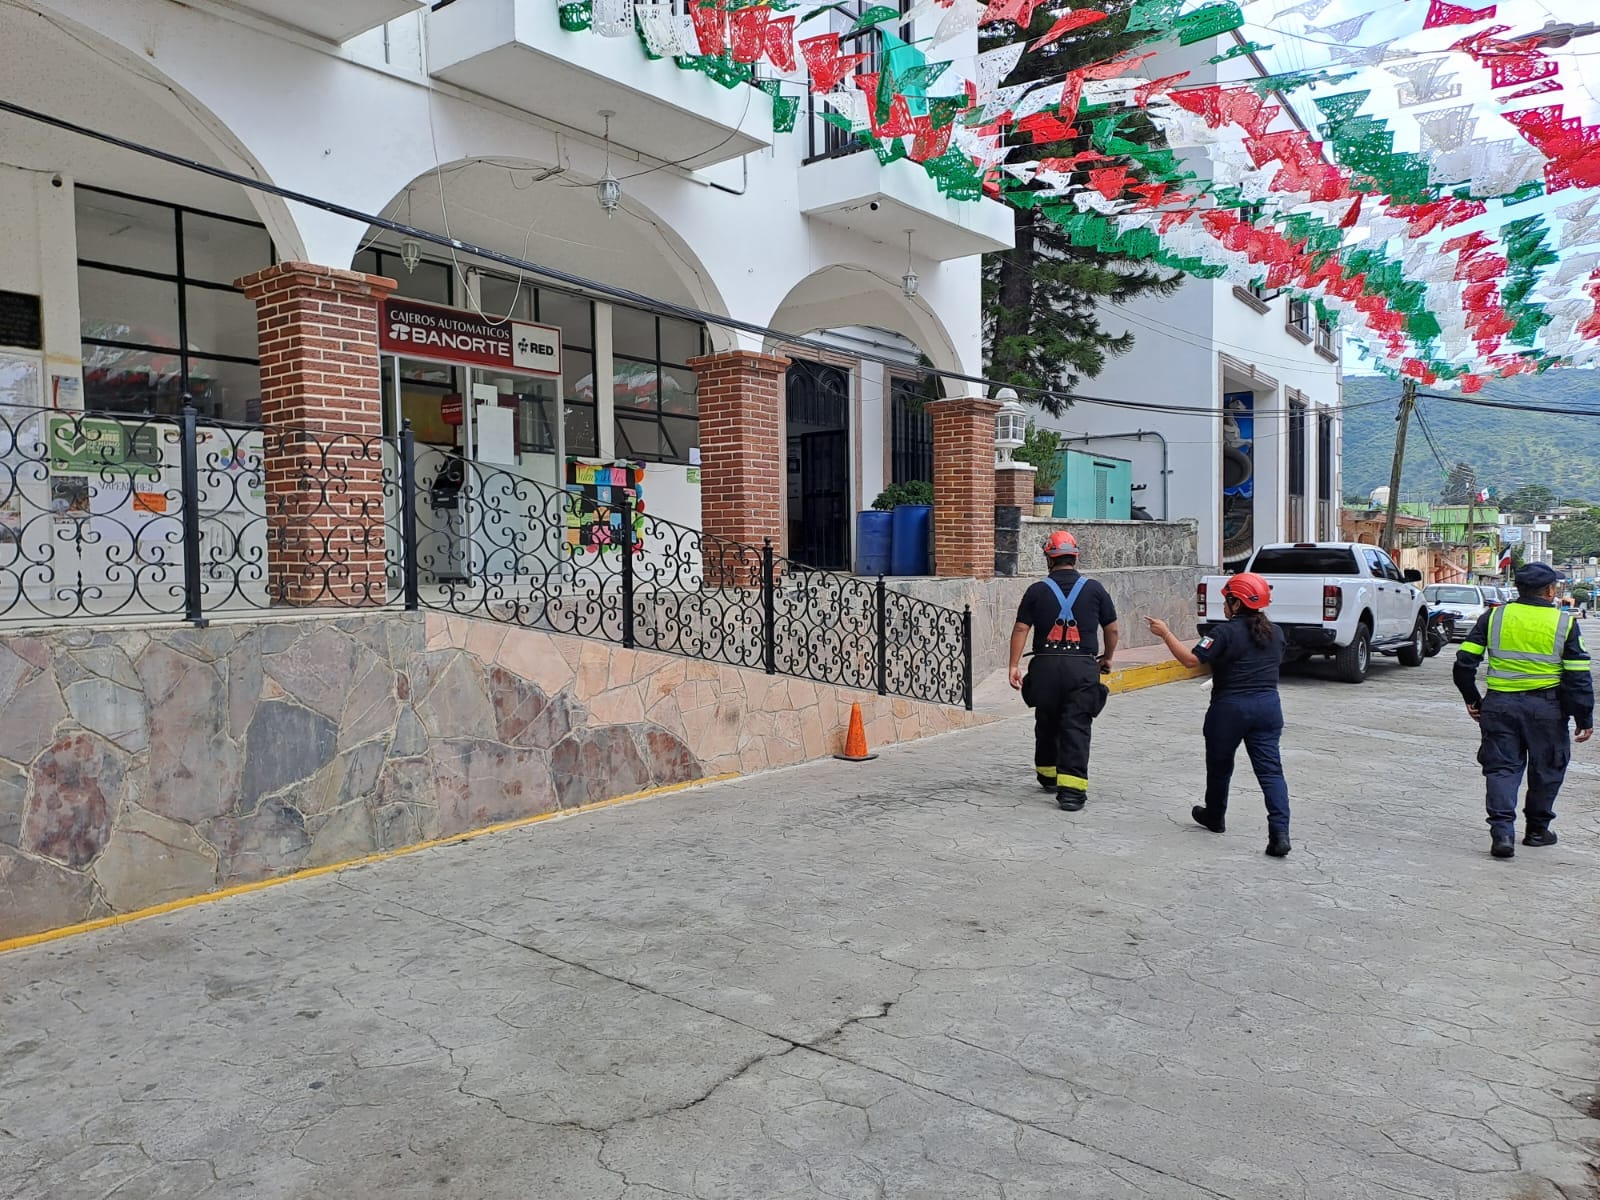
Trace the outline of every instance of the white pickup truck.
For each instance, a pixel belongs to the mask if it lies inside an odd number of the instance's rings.
[[[1424,662],[1428,604],[1416,585],[1423,579],[1418,571],[1401,572],[1380,547],[1355,543],[1298,543],[1259,546],[1245,569],[1265,577],[1273,590],[1267,614],[1285,633],[1290,661],[1316,656],[1333,658],[1340,679],[1357,684],[1365,679],[1373,652],[1396,656],[1404,667],[1417,667]],[[1203,578],[1197,589],[1197,623],[1202,636],[1225,619],[1222,591],[1227,575]]]

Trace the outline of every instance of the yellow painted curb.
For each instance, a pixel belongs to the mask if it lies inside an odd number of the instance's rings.
[[[738,778],[738,773],[726,773],[677,784],[665,785],[618,797],[504,822],[334,864],[305,869],[284,875],[166,902],[142,909],[0,941],[0,953],[37,945],[72,936],[113,927],[195,906],[406,856],[429,849],[458,843],[559,818],[569,817]]]
[[[1174,660],[1165,662],[1135,665],[1115,671],[1106,680],[1109,689],[1114,695],[1173,682],[1204,677],[1209,673],[1203,668],[1189,668]]]

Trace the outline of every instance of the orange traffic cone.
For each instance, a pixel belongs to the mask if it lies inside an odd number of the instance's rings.
[[[833,756],[839,759],[856,762],[873,760],[878,756],[869,752],[859,703],[853,703],[848,730],[843,753]]]

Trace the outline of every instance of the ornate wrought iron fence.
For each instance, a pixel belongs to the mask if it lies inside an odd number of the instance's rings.
[[[806,567],[760,547],[724,540],[636,508],[632,492],[619,487],[611,504],[514,471],[415,445],[409,429],[392,438],[285,427],[266,429],[201,421],[191,408],[176,416],[127,416],[0,405],[0,622],[34,624],[118,617],[179,618],[201,624],[217,614],[291,607],[368,607],[387,604],[451,612],[887,694],[971,706],[971,616],[886,589],[885,583]]]

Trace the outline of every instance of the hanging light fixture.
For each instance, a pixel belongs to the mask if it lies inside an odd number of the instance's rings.
[[[608,218],[613,216],[620,202],[622,191],[621,183],[611,172],[610,161],[609,122],[615,114],[613,110],[599,110],[598,114],[603,118],[605,125],[605,167],[603,176],[596,182],[595,191],[597,202]]]
[[[906,272],[902,277],[902,289],[907,298],[914,298],[918,295],[919,279],[912,266],[912,230],[906,230],[907,242],[907,265]]]
[[[996,439],[997,463],[1008,464],[1013,461],[1013,452],[1025,444],[1027,413],[1025,407],[1019,402],[1016,391],[1011,388],[1000,388],[994,398],[1002,402],[996,417]]]
[[[407,237],[401,241],[401,260],[408,273],[412,274],[420,263],[422,251],[420,243],[415,239]],[[410,186],[406,190],[406,222],[408,226],[414,227],[414,221],[412,213],[412,194]]]

